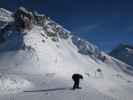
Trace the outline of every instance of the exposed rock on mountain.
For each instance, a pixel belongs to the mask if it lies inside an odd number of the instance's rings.
[[[34,18],[32,12],[27,11],[25,8],[21,7],[15,12],[14,16],[16,28],[18,31],[23,31],[24,29],[31,30],[32,28],[32,23]]]
[[[47,18],[44,14],[40,14],[37,12],[35,12],[33,13],[34,17],[34,24],[37,25],[41,26],[45,26],[45,25]]]

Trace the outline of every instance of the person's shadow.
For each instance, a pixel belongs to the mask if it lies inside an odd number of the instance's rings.
[[[67,90],[72,90],[72,88],[68,87],[66,88],[58,88],[48,89],[36,90],[24,91],[25,92],[47,92],[54,91]]]

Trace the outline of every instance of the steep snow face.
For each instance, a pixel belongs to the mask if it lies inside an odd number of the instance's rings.
[[[132,97],[131,93],[125,88],[129,88],[132,83],[132,77],[130,77],[125,74],[120,70],[115,70],[113,65],[113,63],[109,65],[109,64],[104,63],[98,59],[93,60],[90,56],[81,54],[78,51],[78,50],[77,46],[73,44],[72,40],[72,36],[71,36],[67,39],[61,39],[59,36],[58,42],[53,41],[51,38],[46,35],[45,31],[42,27],[38,26],[35,25],[32,30],[27,32],[27,34],[23,36],[23,42],[25,46],[21,49],[22,48],[14,50],[16,49],[9,50],[5,52],[2,52],[0,56],[0,69],[3,74],[9,73],[10,75],[14,74],[18,76],[22,77],[34,85],[32,89],[36,90],[44,88],[45,89],[52,89],[57,88],[57,90],[63,87],[66,87],[66,90],[68,89],[68,92],[64,92],[63,96],[69,95],[69,88],[70,88],[72,84],[71,79],[71,75],[74,73],[80,73],[84,75],[83,89],[80,95],[79,92],[75,93],[73,93],[73,91],[71,96],[69,96],[70,100],[75,100],[80,99],[77,95],[84,96],[85,96],[86,100],[89,98],[88,93],[93,95],[91,96],[96,99],[97,100],[98,100],[99,97],[103,100],[104,97],[111,99],[115,99],[120,98],[117,100],[121,100],[121,98],[125,98],[127,100],[128,97]],[[33,96],[30,96],[26,94],[20,93],[18,96],[19,99],[26,98],[26,100],[30,100],[29,98],[33,99],[34,100],[33,95],[40,96],[37,94],[30,94]],[[52,95],[47,99],[56,99],[61,98],[58,100],[63,100],[60,96],[60,92],[55,93],[57,95]],[[103,71],[101,72],[96,72],[99,67]],[[44,97],[44,99],[47,95],[45,94],[38,98],[40,98]],[[22,88],[23,84],[19,85],[16,85]],[[25,83],[27,87],[31,87],[26,83]],[[16,91],[24,90],[22,89],[18,90],[16,89]],[[21,95],[25,95],[25,97],[21,97]],[[98,95],[97,99],[95,97],[95,95]],[[13,46],[14,49],[17,46]],[[12,42],[14,41],[16,40],[12,40]],[[116,67],[117,65],[114,64]],[[116,92],[111,92],[114,91]]]
[[[15,99],[22,100],[44,100],[44,98],[48,100],[88,100],[88,98],[91,100],[132,100],[133,96],[131,95],[133,90],[132,85],[133,78],[122,71],[121,68],[125,68],[127,65],[115,59],[100,51],[97,47],[90,43],[86,41],[72,35],[72,33],[65,29],[55,22],[50,19],[46,17],[45,18],[44,24],[33,21],[33,26],[31,30],[25,30],[22,32],[18,32],[11,29],[4,33],[5,42],[0,44],[0,71],[2,76],[7,75],[15,77],[15,79],[9,78],[9,82],[5,81],[6,83],[0,84],[1,90],[8,92],[5,88],[1,88],[7,84],[10,84],[9,89],[10,93],[14,92],[22,92],[20,93],[16,93],[13,95],[9,95],[5,96],[1,94],[0,99],[3,100]],[[74,91],[71,91],[72,83],[71,77],[73,73],[80,73],[84,75],[84,79],[81,83],[83,89]],[[22,90],[30,87],[32,91],[33,90],[38,90],[33,92],[24,92]],[[97,72],[99,68],[102,72]],[[11,90],[13,86],[13,92]],[[41,18],[38,16],[39,20]],[[45,92],[47,93],[40,93]]]
[[[97,47],[89,42],[82,39],[78,37],[74,36],[72,38],[72,42],[77,46],[78,50],[78,52],[82,54],[96,57],[100,56],[101,52]]]
[[[133,46],[121,44],[111,52],[110,55],[128,64],[132,66],[133,66]],[[132,68],[131,70],[133,70]]]

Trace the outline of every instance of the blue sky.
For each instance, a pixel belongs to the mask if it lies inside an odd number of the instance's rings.
[[[23,6],[29,9],[31,9],[36,10],[49,16],[54,20],[56,21],[75,34],[90,41],[95,44],[100,48],[105,51],[108,52],[110,51],[120,43],[125,43],[133,44],[133,1],[131,0],[0,0],[0,7],[3,7],[13,11],[14,10],[19,6]]]

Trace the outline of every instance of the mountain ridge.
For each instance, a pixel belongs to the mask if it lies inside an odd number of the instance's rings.
[[[121,44],[119,45],[113,50],[108,54],[128,64],[132,66],[133,66],[132,60],[133,56],[133,46],[131,45],[125,44]]]
[[[20,7],[12,16],[14,20],[10,22],[6,21],[7,24],[2,27],[0,34],[3,40],[0,44],[0,70],[1,76],[7,75],[8,76],[18,76],[20,80],[17,78],[8,78],[3,77],[6,81],[0,85],[1,88],[4,84],[4,90],[0,88],[1,95],[2,95],[2,92],[6,92],[10,95],[6,96],[0,96],[0,99],[5,100],[9,100],[8,96],[13,96],[12,93],[15,94],[15,99],[24,100],[22,99],[29,100],[35,100],[39,98],[40,100],[44,100],[44,98],[48,100],[88,100],[88,98],[91,100],[132,100],[132,95],[133,87],[132,89],[133,81],[132,76],[133,72],[129,70],[130,66],[108,55],[102,51],[98,49],[98,47],[80,38],[75,36],[69,31],[65,29],[60,25],[48,17],[44,15],[36,13],[32,13],[24,8]],[[64,87],[71,87],[72,83],[71,76],[74,73],[80,73],[84,76],[84,80],[81,83],[82,89],[74,91],[61,91],[63,92],[55,91],[51,92],[47,91],[47,93],[40,93],[32,94],[23,93],[23,91],[29,90],[48,89],[53,90]],[[4,82],[0,78],[0,83]],[[100,68],[101,72],[96,71]]]

